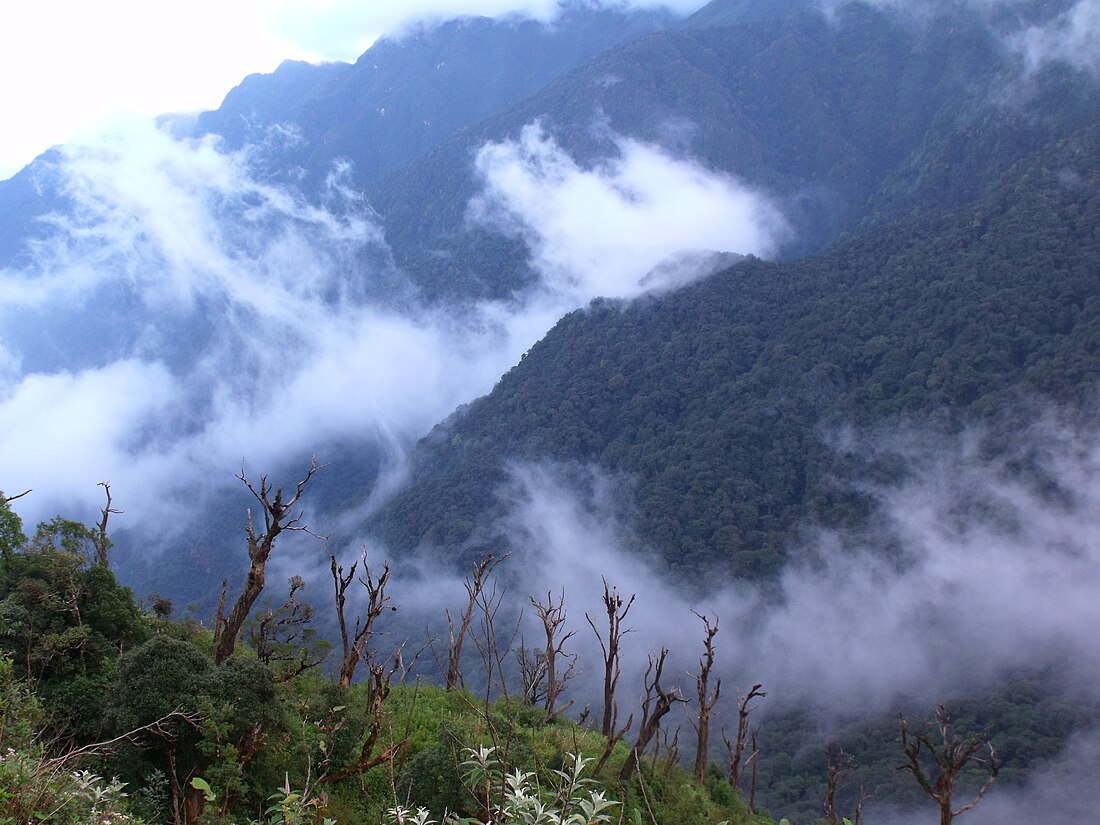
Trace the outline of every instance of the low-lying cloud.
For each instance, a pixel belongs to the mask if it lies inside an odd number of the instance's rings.
[[[1010,38],[1011,45],[1024,59],[1027,71],[1032,73],[1051,63],[1062,63],[1087,73],[1100,80],[1100,0],[1079,0],[1070,9],[1043,25],[1030,26]]]
[[[691,611],[716,611],[722,618],[718,668],[730,685],[763,682],[777,702],[804,702],[841,717],[890,708],[904,698],[933,707],[936,702],[995,685],[1008,674],[1050,667],[1068,691],[1100,701],[1100,661],[1091,630],[1100,624],[1100,532],[1094,516],[1100,509],[1100,457],[1096,432],[1074,433],[1043,425],[1024,435],[1036,473],[1021,472],[1018,460],[1027,450],[996,460],[983,458],[975,440],[961,439],[918,448],[908,441],[892,441],[887,447],[916,469],[910,479],[898,487],[877,489],[878,511],[873,530],[857,536],[822,532],[790,552],[793,559],[775,586],[759,588],[716,583],[705,594],[688,594],[661,566],[646,562],[644,537],[633,534],[616,482],[595,470],[525,465],[514,468],[507,531],[518,553],[515,564],[525,594],[565,590],[579,644],[592,633],[583,622],[583,611],[600,611],[601,577],[638,598],[631,616],[630,656],[643,666],[646,650],[668,645],[676,654],[680,674],[693,670],[701,648],[701,624]],[[586,672],[596,674],[599,652],[588,649]]]
[[[484,192],[471,203],[470,219],[524,239],[531,250],[532,263],[550,288],[562,293],[636,295],[648,288],[640,282],[655,263],[683,250],[709,250],[769,256],[788,230],[782,216],[766,197],[750,190],[729,176],[708,170],[691,160],[672,156],[660,147],[613,135],[614,153],[588,166],[577,162],[537,123],[526,126],[519,139],[484,146],[477,155],[476,166],[484,181]]]
[[[545,272],[544,287],[511,299],[455,309],[420,304],[408,279],[395,269],[377,218],[359,194],[346,187],[347,171],[337,164],[319,201],[256,177],[248,150],[227,154],[215,140],[179,141],[143,124],[99,142],[66,148],[57,166],[68,208],[46,219],[50,231],[27,247],[30,265],[0,271],[0,440],[5,487],[37,490],[19,504],[30,522],[59,511],[94,512],[98,481],[110,480],[130,527],[154,523],[193,501],[195,488],[212,491],[231,483],[243,457],[261,471],[337,443],[373,444],[398,465],[404,450],[460,404],[483,394],[559,317],[599,296],[628,297],[665,284],[638,285],[638,280],[671,251],[703,244],[751,252],[765,249],[758,223],[779,219],[763,204],[764,220],[750,212],[756,201],[728,180],[646,146],[624,142],[622,156],[595,169],[583,170],[533,127],[522,147],[494,144],[481,153],[485,190],[476,207],[484,217],[507,208],[514,221],[535,220],[521,195],[545,197],[554,211],[528,231],[533,258]],[[598,201],[602,238],[593,238],[590,212],[579,222],[567,215],[568,197],[579,190]],[[667,188],[674,208],[658,203],[657,193]],[[719,220],[706,221],[699,209],[711,210]]]

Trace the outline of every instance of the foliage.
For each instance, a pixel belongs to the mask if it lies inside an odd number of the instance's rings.
[[[663,553],[670,569],[694,577],[708,568],[746,578],[768,579],[782,569],[785,545],[809,522],[842,529],[862,524],[871,502],[853,481],[890,481],[898,476],[889,463],[854,448],[838,450],[834,432],[913,420],[950,431],[978,421],[991,433],[989,451],[1005,450],[1029,417],[1018,413],[1022,399],[1041,398],[1085,410],[1100,372],[1100,296],[1095,275],[1100,262],[1100,189],[1088,183],[1100,162],[1096,126],[1022,164],[973,208],[911,220],[865,236],[793,265],[751,260],[678,292],[621,305],[606,300],[567,316],[482,398],[457,413],[418,445],[411,482],[369,521],[391,548],[435,547],[456,557],[474,542],[501,545],[507,536],[490,532],[509,499],[509,466],[516,461],[554,462],[565,471],[590,463],[629,481],[629,508],[640,536]],[[584,473],[575,473],[569,480],[584,490]]]

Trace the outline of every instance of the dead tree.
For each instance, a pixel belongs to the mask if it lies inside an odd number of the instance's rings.
[[[923,724],[914,732],[910,731],[907,721],[902,718],[900,740],[906,761],[896,769],[911,773],[922,790],[940,807],[940,825],[951,825],[954,818],[972,809],[979,803],[996,779],[1000,766],[994,747],[985,734],[962,738],[952,733],[950,716],[942,704],[937,709],[935,731],[930,733],[927,725]],[[990,774],[970,802],[958,808],[953,808],[953,795],[964,768],[971,762],[985,767]],[[931,760],[935,771],[931,774],[925,768],[926,758]],[[988,748],[988,757],[977,757],[978,751]]]
[[[757,706],[750,704],[754,698],[762,698],[766,696],[765,692],[761,691],[762,684],[755,684],[746,694],[739,694],[738,709],[739,713],[738,726],[735,742],[731,742],[723,730],[722,736],[728,753],[728,776],[730,784],[735,790],[739,789],[744,766],[742,761],[749,734],[748,721],[750,714]]]
[[[860,825],[862,818],[862,809],[865,802],[871,798],[861,786],[852,818],[848,820],[837,811],[836,796],[841,786],[855,768],[855,758],[841,750],[834,754],[830,749],[826,749],[826,792],[823,804],[825,820],[828,825]]]
[[[392,677],[399,668],[401,653],[400,647],[393,657],[394,664],[387,670],[386,663],[367,663],[370,674],[365,714],[366,718],[366,733],[356,759],[338,770],[323,773],[318,779],[318,784],[330,784],[339,782],[394,759],[399,751],[408,742],[407,738],[391,743],[376,753],[375,749],[381,738],[385,727],[383,711],[384,703],[390,694]]]
[[[590,616],[586,612],[585,617],[596,636],[601,647],[604,665],[603,710],[601,732],[605,737],[612,738],[617,724],[617,705],[615,701],[615,694],[620,673],[620,645],[622,637],[627,633],[632,632],[633,628],[623,629],[622,625],[636,597],[635,593],[624,603],[616,588],[610,588],[607,581],[603,579],[604,592],[603,597],[608,623],[608,637],[606,642]],[[623,732],[629,727],[629,722]]]
[[[718,631],[719,618],[716,614],[713,626],[705,614],[694,613],[705,625],[704,655],[700,660],[700,671],[695,677],[698,704],[697,719],[693,723],[697,739],[694,769],[697,781],[701,783],[705,781],[708,758],[710,717],[720,695],[721,679],[716,680],[713,692],[709,688],[709,680],[713,667],[715,655],[714,639]]]
[[[645,696],[642,705],[642,717],[636,742],[627,757],[619,775],[621,781],[628,782],[638,765],[642,754],[659,729],[661,720],[677,702],[687,702],[676,686],[667,691],[662,688],[661,679],[666,658],[669,651],[663,647],[659,655],[650,654],[648,667],[644,678]]]
[[[237,639],[252,607],[265,586],[265,569],[276,539],[283,532],[303,532],[321,538],[301,523],[302,513],[292,514],[292,510],[299,500],[307,484],[320,467],[314,457],[304,478],[297,483],[294,494],[285,501],[282,487],[275,488],[274,495],[266,475],[261,477],[258,491],[245,476],[243,470],[238,476],[263,508],[264,530],[257,533],[250,508],[247,512],[246,532],[250,567],[245,579],[244,587],[228,616],[223,619],[226,584],[224,582],[215,625],[214,658],[215,664],[221,664],[233,654]]]
[[[315,630],[310,626],[314,615],[313,607],[299,598],[297,593],[305,587],[305,581],[299,576],[292,576],[289,581],[289,596],[285,603],[276,608],[267,610],[257,621],[246,623],[246,636],[258,659],[271,669],[276,683],[289,681],[298,675],[323,663],[327,655],[328,643],[317,640]]]
[[[97,531],[92,537],[92,542],[96,553],[97,561],[105,567],[108,566],[108,551],[112,545],[107,534],[108,517],[113,514],[122,514],[121,510],[112,508],[112,498],[109,482],[101,482],[98,486],[104,487],[106,495],[106,504],[101,510],[101,519],[97,525]]]
[[[457,631],[450,611],[446,610],[449,632],[448,657],[446,680],[446,689],[451,692],[464,684],[461,669],[461,654],[464,640],[468,632],[475,608],[489,577],[497,565],[511,554],[498,557],[489,554],[472,568],[471,575],[463,582],[468,595],[468,603],[461,615]]]
[[[748,805],[749,813],[755,815],[757,811],[755,803],[758,779],[759,753],[757,737],[759,730],[755,728],[751,734],[751,754],[748,761],[751,765],[750,788],[748,798]]]
[[[546,686],[544,700],[547,722],[551,721],[566,710],[572,705],[572,700],[561,708],[555,707],[568,681],[573,677],[577,654],[565,654],[563,650],[566,642],[575,635],[575,630],[563,633],[562,627],[566,619],[563,591],[556,603],[548,591],[546,603],[540,602],[531,597],[532,606],[543,627],[546,644],[543,653]],[[564,672],[558,670],[559,659],[569,660]]]
[[[382,574],[376,578],[370,569],[365,551],[361,555],[365,577],[357,580],[365,588],[368,598],[366,618],[357,617],[353,631],[349,636],[345,612],[346,592],[354,579],[359,560],[355,561],[345,576],[343,566],[338,566],[335,555],[331,556],[331,572],[334,583],[336,611],[342,644],[342,661],[339,683],[345,686],[351,685],[358,663],[365,658],[364,650],[374,631],[375,622],[385,609],[396,611],[396,606],[387,605],[391,598],[384,592],[390,576],[390,566],[384,563]]]

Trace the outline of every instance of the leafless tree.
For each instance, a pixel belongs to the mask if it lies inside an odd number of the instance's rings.
[[[101,519],[97,525],[97,532],[93,535],[92,540],[98,563],[108,567],[108,551],[112,545],[107,534],[108,517],[113,514],[120,514],[124,511],[112,508],[112,498],[109,482],[102,482],[97,485],[103,487],[106,495],[106,504],[101,510]]]
[[[606,642],[590,616],[586,612],[585,617],[600,643],[604,666],[603,709],[601,732],[605,737],[612,738],[617,724],[617,705],[615,701],[615,694],[620,673],[620,646],[622,638],[626,633],[632,632],[632,628],[623,629],[622,625],[636,597],[634,593],[625,603],[616,588],[609,587],[607,581],[603,578],[603,600],[607,616],[608,628],[608,636]],[[629,722],[624,731],[629,728]]]
[[[489,577],[497,566],[511,554],[498,557],[489,554],[473,567],[470,574],[464,582],[468,597],[467,605],[461,615],[457,631],[450,611],[446,610],[449,632],[448,659],[446,677],[446,690],[451,691],[463,685],[461,666],[461,655],[464,640],[468,632],[474,612]]]
[[[233,654],[237,639],[252,607],[265,586],[265,569],[276,539],[283,532],[304,532],[322,538],[301,523],[302,513],[292,512],[309,481],[320,468],[314,456],[304,478],[298,482],[294,494],[285,500],[282,487],[275,488],[274,493],[266,475],[262,476],[258,491],[242,472],[237,476],[245,485],[260,504],[263,512],[264,529],[259,533],[254,524],[251,509],[248,510],[246,532],[250,567],[245,579],[244,587],[228,616],[223,619],[225,594],[227,583],[223,584],[215,625],[214,662],[219,665]]]
[[[705,780],[708,758],[710,716],[720,696],[721,678],[716,680],[713,691],[710,690],[709,682],[714,663],[715,653],[714,639],[718,631],[719,619],[716,613],[713,625],[705,614],[694,613],[705,625],[704,655],[700,660],[700,671],[695,677],[698,704],[697,717],[693,724],[697,739],[694,769],[697,781],[701,783]]]
[[[364,656],[365,648],[374,632],[375,621],[387,609],[395,612],[397,607],[389,604],[390,598],[385,592],[390,573],[390,566],[384,563],[381,575],[376,577],[372,572],[368,564],[366,552],[362,551],[360,560],[355,560],[346,575],[342,566],[338,565],[335,555],[331,556],[331,572],[334,584],[336,610],[342,645],[342,661],[339,680],[341,685],[351,685],[359,661],[369,657]],[[366,578],[361,577],[357,580],[366,589],[368,600],[366,618],[356,617],[354,629],[349,636],[345,610],[347,590],[355,579],[355,572],[361,559]]]
[[[954,818],[972,809],[979,803],[996,779],[1000,766],[994,747],[985,734],[964,738],[953,733],[950,716],[943,705],[937,708],[934,732],[930,732],[926,724],[911,732],[907,721],[902,718],[900,740],[906,761],[896,769],[911,773],[922,790],[940,807],[940,825],[951,825]],[[989,775],[970,802],[958,808],[953,808],[953,797],[962,772],[969,762],[984,766]],[[924,767],[930,759],[934,769],[931,773]],[[976,756],[983,749],[988,749],[988,757]]]
[[[534,610],[542,625],[546,642],[542,657],[545,663],[545,688],[544,705],[546,712],[546,721],[551,721],[566,710],[572,705],[572,700],[562,708],[557,708],[557,702],[573,674],[578,655],[564,653],[564,644],[575,635],[575,630],[563,632],[563,626],[567,617],[564,608],[564,589],[556,603],[549,591],[545,603],[538,601],[532,596],[530,600]],[[568,663],[563,672],[559,670],[559,661],[565,659]]]
[[[759,730],[754,729],[751,734],[751,753],[748,761],[751,765],[750,787],[748,799],[748,807],[750,814],[756,815],[757,811],[755,802],[756,797],[759,762],[758,734]]]
[[[762,684],[756,684],[745,694],[739,694],[738,701],[738,727],[735,741],[731,742],[723,730],[723,738],[728,754],[728,776],[730,784],[735,790],[739,789],[743,770],[743,755],[748,742],[749,732],[748,721],[751,713],[757,706],[751,705],[752,699],[765,697],[766,693],[761,690]]]
[[[855,758],[841,750],[835,754],[831,749],[826,749],[826,792],[823,805],[826,822],[830,825],[843,825],[846,819],[837,811],[836,796],[838,791],[855,767]],[[864,804],[870,797],[861,786],[852,818],[847,821],[854,825],[860,825],[862,818],[862,809]]]
[[[642,705],[642,716],[637,739],[620,772],[620,779],[624,782],[628,781],[638,766],[642,754],[659,729],[661,720],[677,702],[688,701],[681,695],[678,686],[666,691],[661,685],[661,679],[665,662],[669,651],[663,647],[659,655],[650,654],[648,667],[644,678],[645,694]]]

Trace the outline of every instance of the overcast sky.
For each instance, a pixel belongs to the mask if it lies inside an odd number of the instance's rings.
[[[249,73],[271,71],[284,59],[354,60],[381,34],[394,30],[409,18],[428,15],[497,14],[519,11],[543,18],[552,17],[557,0],[241,0],[226,3],[213,0],[100,0],[94,4],[77,0],[37,0],[33,3],[5,3],[0,10],[0,109],[6,127],[0,132],[0,180],[9,177],[49,146],[108,130],[120,118],[216,108],[228,90]],[[635,5],[667,5],[686,12],[703,5],[703,0],[629,0]]]

